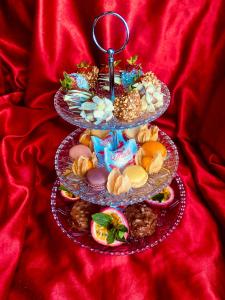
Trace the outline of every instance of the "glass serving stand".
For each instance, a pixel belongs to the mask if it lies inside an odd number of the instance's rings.
[[[143,187],[136,189],[131,189],[129,192],[116,196],[109,193],[106,188],[101,191],[96,191],[91,188],[84,178],[77,177],[71,171],[69,175],[66,170],[71,169],[72,161],[69,156],[69,149],[74,145],[78,143],[80,134],[83,132],[84,128],[115,131],[135,127],[149,123],[161,116],[165,112],[169,105],[170,101],[170,92],[165,84],[161,82],[163,95],[163,106],[158,109],[153,113],[146,113],[137,119],[131,122],[123,122],[114,117],[108,122],[104,122],[98,125],[86,121],[77,113],[69,109],[68,105],[63,99],[64,92],[63,89],[59,89],[56,94],[54,100],[55,109],[62,118],[68,122],[79,127],[65,138],[58,148],[55,158],[55,167],[58,178],[53,187],[51,198],[51,207],[53,215],[58,225],[65,234],[76,243],[93,251],[114,255],[125,255],[139,252],[155,246],[167,238],[175,229],[179,223],[183,215],[185,207],[185,192],[183,184],[180,177],[176,174],[179,159],[177,150],[175,145],[167,134],[160,130],[159,133],[159,141],[167,148],[167,156],[162,168],[157,174],[149,175],[148,181]],[[83,200],[97,204],[101,207],[106,206],[120,207],[142,202],[154,195],[161,192],[161,190],[171,183],[175,193],[175,200],[168,208],[152,208],[158,215],[156,231],[152,236],[136,240],[129,238],[127,242],[115,248],[101,245],[95,242],[89,233],[81,233],[74,230],[71,225],[71,221],[70,212],[73,204],[66,203],[58,190],[59,185],[61,184],[72,193],[79,196]],[[113,12],[107,12],[95,18],[92,34],[95,43],[100,50],[109,55],[109,96],[112,101],[116,98],[114,87],[114,54],[118,53],[124,49],[129,39],[129,30],[126,22],[121,16]],[[124,24],[126,31],[126,39],[124,44],[120,49],[116,50],[110,48],[106,51],[98,42],[95,35],[95,27],[99,19],[107,15],[113,15],[119,18]],[[104,166],[101,161],[98,166]]]
[[[74,242],[82,247],[89,249],[89,250],[103,254],[118,255],[127,255],[141,252],[154,247],[169,237],[172,232],[176,229],[182,218],[185,210],[186,200],[186,196],[184,186],[180,177],[176,175],[171,185],[175,193],[174,202],[169,207],[163,208],[158,208],[152,207],[153,211],[158,215],[156,229],[153,235],[139,239],[129,238],[126,243],[115,247],[104,246],[96,242],[92,237],[89,231],[85,232],[79,232],[74,229],[72,225],[72,220],[70,213],[73,203],[65,202],[58,189],[60,182],[58,179],[53,186],[51,197],[51,208],[55,221],[64,234]]]

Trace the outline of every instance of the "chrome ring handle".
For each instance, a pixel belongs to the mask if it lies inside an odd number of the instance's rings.
[[[108,53],[109,57],[108,56],[109,72],[110,92],[111,100],[113,101],[115,97],[114,90],[114,54],[116,54],[124,50],[129,40],[129,29],[127,24],[123,17],[117,13],[116,13],[112,11],[108,11],[108,12],[103,13],[95,18],[92,29],[92,33],[93,39],[96,45],[99,49],[105,53]],[[111,15],[115,16],[120,19],[123,23],[125,27],[126,33],[126,38],[124,43],[119,49],[115,50],[113,48],[105,49],[99,44],[96,38],[95,32],[95,28],[98,21],[103,17],[108,16],[106,15]]]

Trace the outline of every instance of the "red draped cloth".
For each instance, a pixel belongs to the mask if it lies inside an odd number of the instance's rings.
[[[116,299],[120,300],[165,299],[225,299],[224,227],[225,221],[225,125],[225,2],[221,0],[170,1],[144,0],[135,1],[47,0],[28,1],[1,0],[0,5],[0,131],[1,135],[0,170],[1,197],[0,206],[0,299],[44,299],[48,300],[75,299]],[[117,58],[125,58],[138,54],[145,71],[151,70],[169,86],[172,96],[170,108],[156,123],[173,138],[178,147],[180,158],[179,171],[187,191],[187,205],[184,217],[178,228],[168,239],[151,250],[131,256],[110,256],[93,253],[76,245],[64,235],[57,226],[51,214],[50,205],[51,188],[56,177],[54,166],[54,156],[59,143],[75,128],[58,117],[53,105],[53,95],[59,87],[59,80],[63,71],[72,72],[75,64],[83,60],[99,64],[106,59],[105,55],[95,47],[91,37],[92,24],[95,16],[111,9],[119,13],[127,20],[130,30],[130,40],[126,48]],[[118,47],[124,38],[122,25],[110,16],[98,23],[98,37],[105,47]]]

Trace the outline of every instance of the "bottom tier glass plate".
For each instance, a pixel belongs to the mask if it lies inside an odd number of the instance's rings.
[[[156,230],[152,236],[134,240],[135,239],[130,239],[125,243],[119,246],[115,247],[104,246],[95,242],[90,233],[82,233],[74,230],[71,225],[72,220],[69,213],[74,203],[65,202],[58,189],[59,185],[59,180],[56,181],[53,187],[51,197],[51,209],[57,224],[65,235],[71,239],[72,241],[89,250],[103,254],[118,255],[128,255],[144,251],[157,245],[164,240],[176,229],[182,218],[184,213],[186,201],[186,195],[183,183],[179,175],[176,175],[171,185],[175,193],[175,198],[173,203],[167,208],[151,208],[158,214]]]

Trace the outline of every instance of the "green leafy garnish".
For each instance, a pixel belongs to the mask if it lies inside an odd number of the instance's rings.
[[[122,232],[127,232],[128,231],[127,227],[122,224],[121,223],[118,227],[118,230]]]
[[[69,192],[63,185],[60,185],[58,188],[58,190],[60,190],[64,191]]]
[[[127,59],[127,62],[131,65],[135,65],[137,61],[138,57],[138,55],[136,55],[134,56],[129,59]]]
[[[60,79],[61,86],[65,89],[71,89],[72,87],[72,85],[74,81],[65,71],[63,74],[64,75],[64,79],[62,80]]]
[[[116,228],[111,228],[108,233],[107,240],[107,244],[112,244],[114,241],[116,237]]]
[[[113,224],[113,220],[112,216],[109,215],[104,213],[96,213],[92,215],[92,216],[93,221],[95,222],[99,225],[108,229],[107,244],[111,244],[116,240],[120,241],[125,242],[126,240],[124,236],[125,232],[129,232],[128,231],[127,227],[122,224],[117,225]]]
[[[121,60],[116,60],[118,61],[114,61],[114,67],[118,66],[121,62]]]
[[[164,193],[161,193],[157,194],[150,199],[155,200],[161,202],[162,202],[162,201],[164,198]]]
[[[124,236],[125,232],[119,231],[117,231],[116,234],[116,240],[124,242],[126,241]]]
[[[120,231],[118,231],[118,236],[121,240],[124,236],[124,232]]]
[[[110,215],[102,213],[96,213],[92,215],[92,218],[94,221],[95,222],[101,226],[108,228],[108,227],[112,222],[113,218]]]

